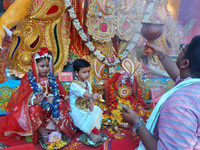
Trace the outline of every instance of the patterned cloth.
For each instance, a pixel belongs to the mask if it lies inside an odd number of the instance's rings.
[[[178,84],[173,88],[162,96],[158,103],[154,109],[148,121],[147,122],[146,127],[158,140],[157,149],[181,149],[179,150],[186,149],[195,149],[195,150],[200,148],[199,137],[200,115],[199,117],[200,112],[199,107],[200,109],[200,103],[199,99],[200,99],[199,93],[200,89],[200,79],[196,78],[197,79],[188,77],[180,82],[180,80],[176,80]],[[145,148],[144,146],[141,141],[137,150],[144,150]]]
[[[200,96],[199,91],[200,93],[200,82],[198,82],[191,85],[187,86],[186,86],[178,90],[172,95],[171,95],[167,101],[164,105],[160,112],[160,117],[159,115],[158,121],[154,130],[154,135],[158,140],[157,149],[175,149],[186,150],[193,149],[195,150],[200,149]],[[190,79],[185,79],[188,80]]]

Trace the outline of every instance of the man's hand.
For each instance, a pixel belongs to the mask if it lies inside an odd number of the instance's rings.
[[[152,44],[146,43],[146,47],[150,47],[153,51],[152,55],[153,54],[154,54],[158,56],[159,58],[159,59],[163,58],[164,55],[165,57],[166,52],[160,47],[155,44]]]
[[[125,109],[127,110],[122,112],[122,117],[131,125],[133,125],[139,121],[140,121],[140,117],[139,116],[136,112],[129,108],[127,109]]]

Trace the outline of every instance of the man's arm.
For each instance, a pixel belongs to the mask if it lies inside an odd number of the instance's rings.
[[[157,150],[157,139],[148,131],[144,125],[140,125],[137,131],[136,131],[140,138],[143,144],[147,150]],[[129,108],[127,108],[127,110],[122,113],[124,119],[131,125],[133,125],[140,121],[140,117],[139,116],[136,112]]]
[[[148,131],[144,125],[142,125],[138,128],[137,133],[139,136],[142,142],[146,149],[147,150],[157,150],[157,139]]]
[[[163,66],[169,75],[172,79],[174,81],[176,81],[177,78],[180,74],[179,70],[176,64],[168,55],[164,56],[162,55],[164,54],[161,54],[157,56],[160,58],[166,57],[164,59],[160,59],[161,62]]]
[[[167,54],[163,49],[158,46],[154,44],[151,44],[147,43],[147,46],[151,47],[154,52],[153,54],[156,54],[160,60],[163,66],[171,78],[175,81],[176,79],[180,74],[179,70],[176,64]]]

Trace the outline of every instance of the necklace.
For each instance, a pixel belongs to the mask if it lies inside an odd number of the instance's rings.
[[[48,111],[51,110],[52,112],[53,118],[58,119],[59,119],[59,105],[60,99],[59,95],[60,95],[58,88],[58,85],[55,80],[55,77],[49,69],[49,73],[46,85],[46,87],[48,83],[50,84],[50,88],[53,94],[53,102],[52,104],[47,101],[46,97],[42,100],[41,105],[44,109]],[[38,95],[41,91],[42,93],[42,89],[38,87],[38,84],[37,84],[35,76],[33,74],[32,69],[29,69],[28,74],[28,78],[31,85],[32,90],[34,91],[35,95]],[[47,91],[47,86],[46,89]]]

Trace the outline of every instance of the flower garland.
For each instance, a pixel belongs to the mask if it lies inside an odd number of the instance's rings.
[[[122,54],[118,55],[118,56],[113,63],[113,61],[109,61],[109,59],[107,58],[99,52],[99,49],[98,51],[90,40],[89,42],[89,39],[85,33],[79,21],[76,17],[77,17],[74,10],[73,6],[70,1],[71,0],[65,0],[65,5],[67,9],[72,20],[72,22],[76,29],[78,33],[82,39],[85,43],[85,44],[94,55],[103,63],[109,66],[109,73],[111,76],[114,72],[115,65],[121,62],[121,60],[122,60],[127,57],[127,56],[133,49],[136,45],[141,35],[140,32],[142,27],[142,23],[138,28],[137,31],[129,45],[126,48],[123,52]],[[153,1],[150,1],[147,7],[146,11],[142,20],[142,22],[146,22],[149,20],[151,12],[154,6],[155,2],[155,0],[151,0]]]
[[[142,91],[137,82],[136,78],[135,77],[132,84],[130,80],[131,79],[127,79],[124,84],[126,87],[133,87],[128,90],[131,90],[130,95],[128,91],[128,93],[126,93],[125,97],[120,96],[119,90],[123,87],[123,85],[120,81],[122,77],[123,79],[124,75],[125,74],[115,73],[112,78],[108,79],[105,84],[105,95],[107,100],[106,102],[107,104],[110,108],[112,110],[117,108],[119,102],[123,103],[125,98],[127,102],[124,103],[127,103],[129,107],[132,107],[132,105],[139,107],[140,107],[141,104],[143,107],[144,103],[142,97]],[[135,110],[136,108],[134,107],[133,109]]]
[[[59,91],[58,86],[55,80],[55,77],[49,69],[49,71],[48,80],[54,97],[53,102],[52,104],[47,101],[46,98],[43,99],[41,103],[41,105],[44,109],[48,111],[51,110],[52,112],[53,118],[59,119],[59,105],[60,99],[59,95],[60,95]],[[35,76],[33,74],[32,69],[29,69],[28,74],[28,78],[31,85],[31,87],[34,92],[36,96],[43,91],[39,88],[37,83],[36,80]]]
[[[106,104],[108,107],[110,112],[114,118],[112,119],[112,123],[116,125],[116,123],[120,124],[121,125],[123,121],[123,119],[121,113],[122,107],[120,106],[120,102],[121,103],[136,111],[136,112],[142,116],[146,115],[145,114],[145,111],[142,110],[145,104],[143,101],[142,96],[142,90],[137,82],[136,78],[134,78],[133,83],[127,78],[125,82],[126,83],[120,83],[121,80],[122,82],[124,78],[124,74],[119,73],[115,73],[112,78],[108,79],[105,83],[105,92]],[[123,84],[127,86],[128,87],[133,87],[130,89],[131,91],[129,95],[129,91],[126,95],[126,97],[120,97],[119,91],[121,86],[122,88],[123,86]]]

